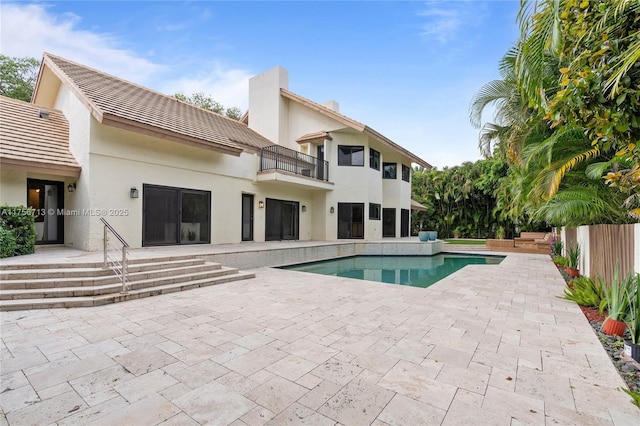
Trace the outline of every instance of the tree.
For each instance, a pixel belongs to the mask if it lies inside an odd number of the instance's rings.
[[[232,107],[226,108],[221,104],[212,98],[212,97],[201,92],[198,92],[188,96],[181,92],[179,92],[173,95],[175,98],[183,102],[189,103],[193,105],[216,113],[222,115],[224,115],[235,120],[240,120],[242,117],[242,111],[236,107]]]
[[[40,65],[40,61],[34,58],[25,57],[23,58],[0,55],[0,94],[7,97],[22,100],[26,102],[30,102],[38,75]]]

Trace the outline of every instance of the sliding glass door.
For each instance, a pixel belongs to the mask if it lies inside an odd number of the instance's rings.
[[[338,239],[364,239],[364,203],[338,203]]]
[[[143,189],[143,246],[187,244],[210,243],[211,192],[204,191],[144,184]]]
[[[299,237],[299,202],[273,199],[266,198],[266,205],[265,241],[292,240],[297,240]]]

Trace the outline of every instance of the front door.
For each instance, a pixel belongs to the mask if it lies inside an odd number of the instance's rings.
[[[242,194],[242,241],[253,241],[253,227],[254,205],[254,196],[250,194]]]
[[[265,241],[292,240],[297,240],[299,237],[299,202],[273,199],[266,198]]]
[[[64,243],[64,182],[27,179],[27,195],[28,207],[34,210],[35,216],[36,244],[60,244]]]
[[[396,237],[396,209],[392,208],[383,208],[383,237]]]

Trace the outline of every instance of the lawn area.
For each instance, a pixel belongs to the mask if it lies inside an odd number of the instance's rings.
[[[483,239],[465,239],[459,238],[457,239],[444,239],[445,243],[449,244],[470,245],[485,245],[487,240]]]

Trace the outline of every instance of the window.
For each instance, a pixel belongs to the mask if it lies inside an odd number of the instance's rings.
[[[370,152],[369,161],[370,159],[370,168],[377,170],[380,170],[380,154],[379,152],[375,150],[370,148],[369,150]]]
[[[381,204],[369,203],[369,219],[374,220],[380,220],[381,218]]]
[[[364,166],[364,146],[351,146],[339,145],[338,148],[338,166]]]
[[[397,179],[397,164],[395,163],[383,163],[383,179]]]
[[[403,164],[402,167],[402,180],[408,182],[410,182],[410,168],[407,166]]]

